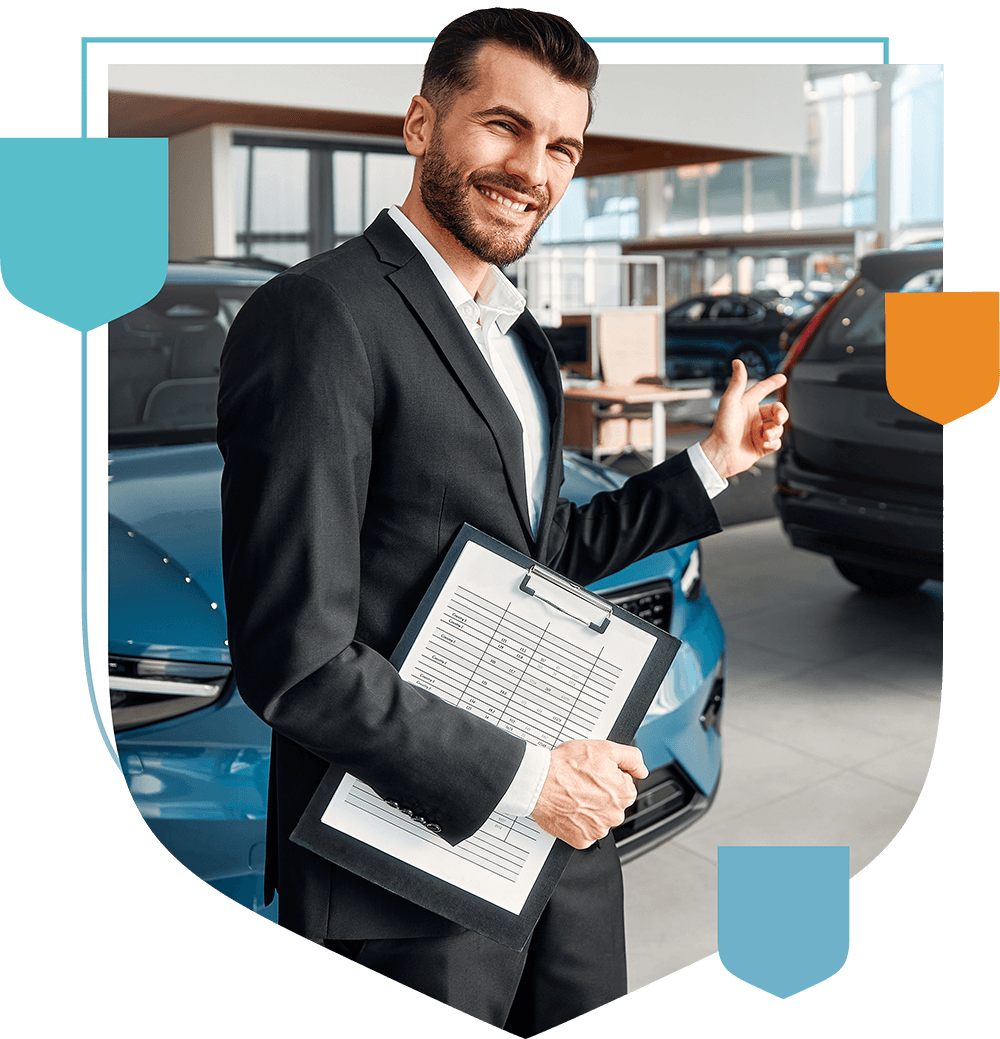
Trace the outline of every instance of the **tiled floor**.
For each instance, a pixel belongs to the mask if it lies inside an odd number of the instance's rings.
[[[703,543],[707,587],[726,630],[730,666],[723,717],[724,761],[720,790],[708,817],[667,844],[625,865],[627,932],[631,989],[637,988],[716,951],[715,852],[718,845],[849,845],[853,875],[886,847],[911,810],[927,772],[936,731],[941,684],[942,585],[930,582],[914,595],[888,600],[865,595],[840,576],[827,558],[790,547],[777,519],[736,525]]]

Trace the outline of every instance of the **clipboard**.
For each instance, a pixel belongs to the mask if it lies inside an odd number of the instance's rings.
[[[466,524],[454,541],[390,659],[403,678],[530,741],[550,748],[570,738],[600,738],[629,744],[681,645],[681,641]],[[331,766],[291,835],[292,841],[392,892],[515,950],[523,949],[574,849],[541,830],[530,818],[493,814],[476,834],[453,847],[359,781]]]

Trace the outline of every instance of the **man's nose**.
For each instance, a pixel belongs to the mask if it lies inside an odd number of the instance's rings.
[[[508,174],[517,178],[527,187],[536,187],[545,184],[545,149],[542,144],[528,141],[520,141],[505,163],[505,170]]]

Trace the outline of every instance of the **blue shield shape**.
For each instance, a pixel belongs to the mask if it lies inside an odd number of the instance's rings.
[[[845,963],[849,944],[849,848],[792,846],[788,847],[718,847],[718,948],[723,965],[736,977],[784,999],[835,974]]]
[[[8,291],[24,305],[84,333],[130,311],[150,300],[164,283],[168,253],[168,156],[166,139],[39,138],[35,139],[0,139],[0,274]]]

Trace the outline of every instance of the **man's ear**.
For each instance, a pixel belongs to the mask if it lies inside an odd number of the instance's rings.
[[[407,151],[416,158],[421,158],[425,153],[429,143],[435,120],[435,112],[429,102],[422,96],[418,95],[413,97],[404,119],[403,132],[403,138]]]

